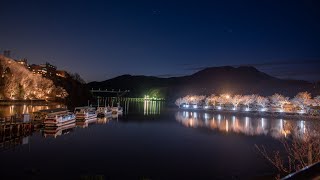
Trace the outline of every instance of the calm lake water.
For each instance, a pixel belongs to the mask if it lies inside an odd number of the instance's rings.
[[[77,123],[69,126],[59,131],[47,131],[40,128],[35,130],[32,134],[8,135],[1,134],[0,160],[1,158],[1,177],[20,179],[110,179],[259,179],[263,177],[271,177],[276,172],[257,151],[253,145],[263,145],[271,149],[281,149],[281,145],[278,140],[279,137],[289,136],[292,132],[284,130],[284,126],[288,124],[298,129],[298,133],[304,133],[310,121],[298,120],[262,118],[257,117],[229,115],[210,112],[194,112],[170,108],[166,108],[162,102],[131,102],[126,104],[126,113],[121,116],[114,116],[87,123]],[[11,112],[22,112],[28,105],[22,106],[1,106],[0,116],[4,116]],[[40,109],[50,107],[47,105],[37,107]],[[50,105],[51,108],[62,105]],[[30,104],[31,109],[36,107]]]

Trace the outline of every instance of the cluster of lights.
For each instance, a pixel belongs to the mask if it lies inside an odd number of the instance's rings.
[[[271,104],[273,108],[280,107],[277,111],[281,113],[288,112],[284,109],[284,105],[290,104],[294,107],[299,107],[300,110],[295,111],[296,113],[303,114],[307,114],[306,108],[309,106],[320,106],[319,102],[320,96],[317,96],[312,99],[310,93],[306,92],[299,92],[291,101],[289,98],[277,93],[269,97],[265,97],[258,95],[236,95],[232,96],[228,94],[212,95],[207,97],[205,96],[188,95],[182,98],[178,98],[175,102],[177,106],[187,108],[192,108],[196,109],[200,108],[207,109],[214,109],[210,104],[219,104],[219,106],[215,106],[215,109],[219,110],[223,109],[222,107],[226,104],[231,104],[234,106],[230,110],[236,111],[241,110],[241,108],[237,108],[239,104],[246,106],[243,111],[252,111],[249,107],[253,104],[262,107],[258,109],[252,109],[255,111],[265,112],[268,111],[268,104]],[[205,106],[199,106],[199,104],[205,103]],[[230,108],[226,108],[227,111]]]

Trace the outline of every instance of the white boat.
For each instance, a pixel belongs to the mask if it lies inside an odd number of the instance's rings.
[[[86,106],[84,107],[76,107],[74,113],[75,111],[76,120],[85,120],[83,121],[88,120],[95,119],[97,118],[97,114],[95,108],[93,107]]]
[[[44,123],[45,127],[58,127],[70,124],[75,122],[75,117],[74,113],[72,113],[67,110],[59,110],[61,111],[52,112],[47,114],[45,118]]]
[[[54,109],[48,109],[40,110],[36,112],[34,112],[32,113],[32,117],[33,121],[42,122],[43,122],[46,117],[46,115],[49,115],[47,114],[60,111],[64,111],[67,109],[61,108],[58,108]]]
[[[111,115],[112,113],[112,109],[109,107],[98,107],[97,110],[97,117],[106,117]]]
[[[111,108],[112,112],[112,114],[122,114],[123,110],[124,109],[120,106],[119,102],[117,106],[118,107],[113,107]]]

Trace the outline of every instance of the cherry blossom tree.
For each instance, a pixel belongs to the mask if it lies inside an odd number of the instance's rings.
[[[202,103],[205,99],[206,97],[202,95],[199,96],[195,95],[196,96],[191,96],[190,100],[191,102],[191,104],[198,104],[196,105],[202,104]]]
[[[250,106],[250,105],[254,103],[256,98],[256,95],[246,95],[242,97],[244,98],[243,99],[242,104],[246,106],[247,106],[247,110],[249,110]]]
[[[190,104],[191,100],[190,101],[191,97],[192,96],[188,95],[184,97],[183,96],[182,100],[184,103],[189,104]]]
[[[175,103],[179,108],[183,103],[184,102],[183,98],[178,98],[175,102]]]
[[[261,107],[263,109],[266,107],[269,102],[268,98],[261,96],[257,95],[259,96],[256,96],[256,101],[255,101],[257,105]]]
[[[31,72],[24,66],[9,58],[0,55],[0,63],[4,71],[5,75],[3,76],[4,80],[4,86],[3,90],[5,98],[14,99],[34,99],[32,98],[41,99],[45,99],[51,97],[55,97],[56,93],[60,91],[61,97],[65,98],[68,94],[61,86],[58,90],[57,88],[51,80],[41,76],[42,75],[36,75]]]
[[[59,86],[55,89],[56,94],[55,92],[56,96],[56,97],[61,98],[63,99],[67,97],[68,95],[67,91],[63,88]]]
[[[290,103],[289,98],[290,97],[286,97],[277,93],[273,95],[270,98],[271,102],[273,106],[278,107],[282,110],[283,110],[284,105]]]
[[[217,102],[219,105],[220,106],[230,103],[230,95],[226,94],[222,94],[217,98]]]
[[[233,105],[234,106],[234,110],[236,110],[238,106],[238,105],[242,103],[244,99],[242,95],[234,95],[230,100],[230,101]]]
[[[312,101],[311,94],[307,92],[299,92],[291,101],[293,105],[299,107],[303,112],[307,112],[310,107],[310,106],[312,103]]]
[[[319,95],[315,97],[314,96],[313,102],[313,106],[320,106],[320,95]]]
[[[207,105],[211,105],[215,106],[217,102],[217,100],[219,97],[217,95],[213,94],[211,95],[205,99],[206,106]]]

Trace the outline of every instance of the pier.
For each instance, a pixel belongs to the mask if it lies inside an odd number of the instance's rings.
[[[119,90],[110,89],[112,90],[108,89],[110,90],[106,89],[102,90],[100,88],[96,90],[95,89],[91,89],[90,91],[92,94],[97,93],[101,94],[99,93],[107,94],[105,93],[113,94],[117,94],[117,97],[122,97],[131,91],[129,90],[123,90],[117,89]]]

